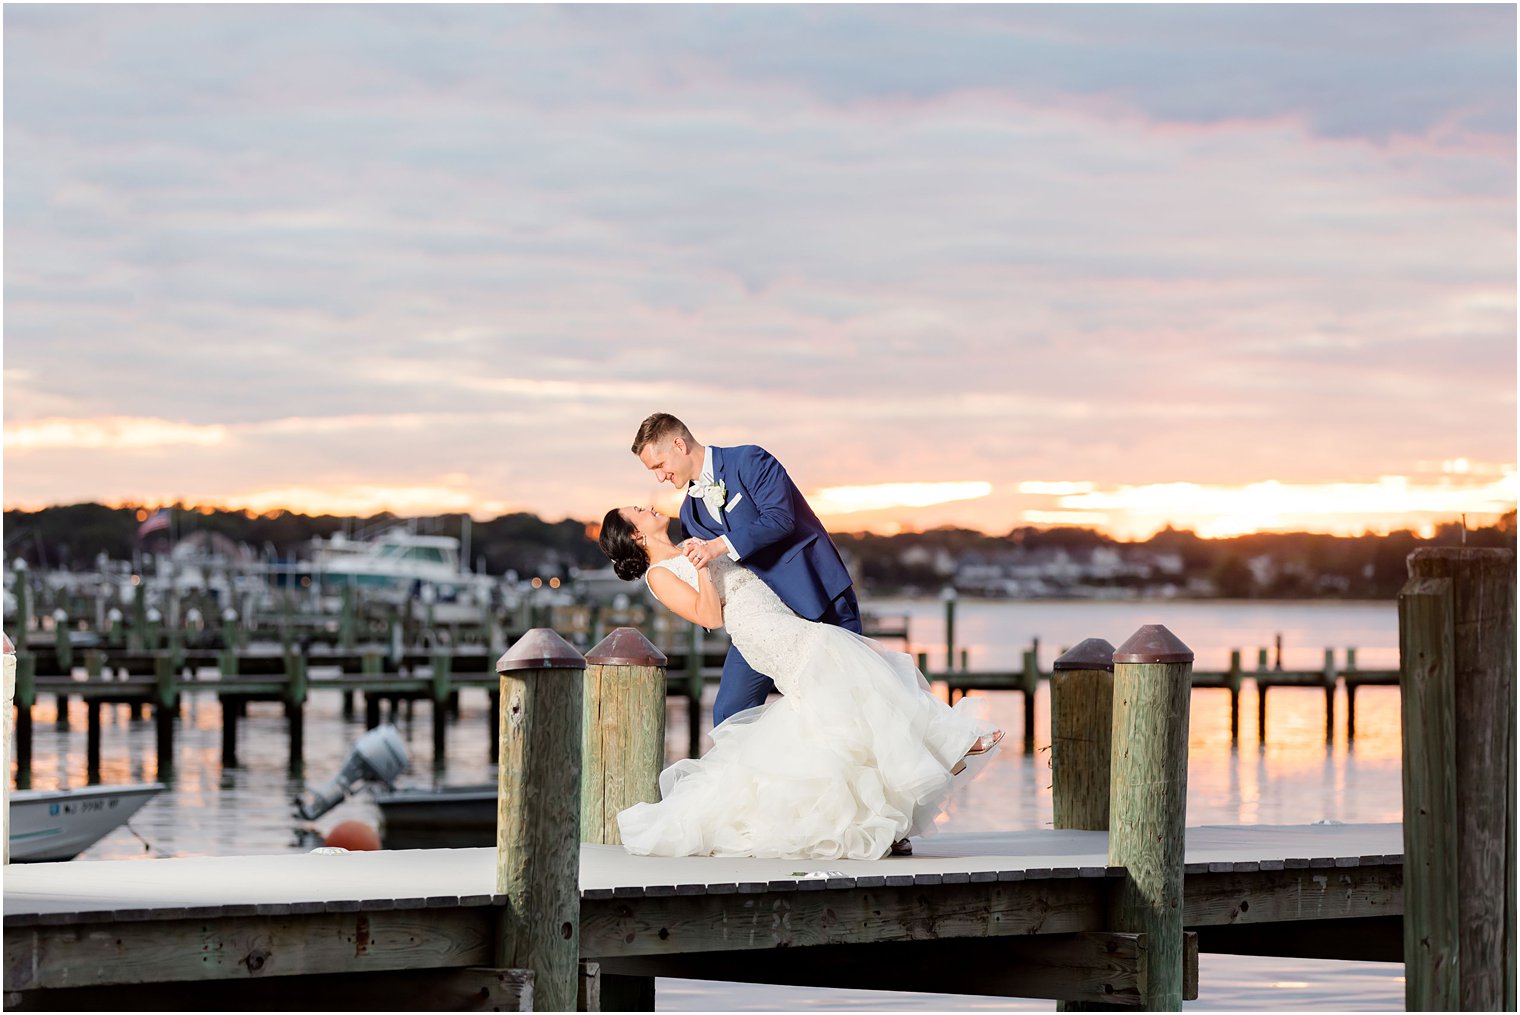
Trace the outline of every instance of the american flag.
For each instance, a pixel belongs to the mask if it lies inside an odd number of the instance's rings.
[[[140,524],[137,534],[139,539],[155,531],[169,528],[171,519],[169,509],[161,508],[156,510]]]

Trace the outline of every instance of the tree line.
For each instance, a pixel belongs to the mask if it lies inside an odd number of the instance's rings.
[[[1384,598],[1396,595],[1406,576],[1405,559],[1416,547],[1436,545],[1516,547],[1516,515],[1512,510],[1493,526],[1464,531],[1458,523],[1442,526],[1428,539],[1409,531],[1346,537],[1306,533],[1264,533],[1210,540],[1188,531],[1167,528],[1144,541],[1119,542],[1091,529],[1017,527],[1002,536],[953,527],[892,535],[840,532],[833,537],[850,559],[858,582],[875,591],[936,590],[947,583],[946,562],[1007,560],[1056,550],[1082,560],[1101,548],[1129,557],[1164,556],[1181,561],[1181,577],[1207,577],[1220,596],[1281,598],[1326,595]],[[370,530],[389,524],[417,526],[419,531],[462,537],[466,516],[457,513],[412,521],[386,513],[363,518],[278,511],[259,513],[176,504],[171,509],[172,525],[139,535],[149,509],[135,506],[110,507],[91,503],[4,512],[4,550],[8,559],[24,559],[33,567],[88,569],[100,555],[119,560],[132,559],[137,552],[163,552],[175,541],[201,532],[218,534],[264,558],[287,559],[299,555],[314,537]],[[468,524],[470,566],[492,573],[567,578],[571,569],[598,569],[606,564],[595,543],[596,524],[570,519],[550,523],[530,513],[514,513]],[[1269,560],[1266,576],[1257,564]]]

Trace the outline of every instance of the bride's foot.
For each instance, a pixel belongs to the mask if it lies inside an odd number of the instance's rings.
[[[911,856],[913,852],[911,841],[908,837],[893,842],[890,847],[890,855],[895,856]]]
[[[967,752],[965,756],[970,757],[978,756],[986,753],[998,745],[1005,736],[1005,731],[998,729],[979,738]]]

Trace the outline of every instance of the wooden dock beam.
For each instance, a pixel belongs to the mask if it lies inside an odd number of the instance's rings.
[[[500,722],[496,892],[507,897],[498,911],[494,967],[501,969],[531,969],[534,974],[535,1007],[543,1010],[574,1011],[579,987],[580,923],[579,864],[584,658],[552,630],[541,628],[530,631],[498,660],[501,718]]]
[[[1051,750],[1053,825],[1058,829],[1108,830],[1110,814],[1110,764],[1113,718],[1113,645],[1101,638],[1088,638],[1055,660],[1051,680]]]
[[[1409,579],[1399,597],[1403,737],[1406,1007],[1410,1010],[1512,1011],[1516,1006],[1515,783],[1516,747],[1516,557],[1512,550],[1425,547],[1408,557]]]
[[[661,799],[659,776],[664,763],[666,676],[667,657],[636,629],[622,626],[608,635],[586,655],[583,737],[583,774],[581,790],[581,842],[621,845],[617,813],[639,802],[655,803]],[[602,973],[599,1004],[606,1011],[655,1011],[655,977]]]
[[[1141,986],[1141,1005],[1146,1010],[1180,1011],[1184,993],[1183,891],[1188,740],[1193,652],[1162,625],[1144,625],[1114,652],[1114,706],[1109,849],[1109,865],[1126,868],[1127,874],[1116,891],[1110,909],[1112,929],[1146,935],[1150,974]]]
[[[9,775],[8,764],[10,758],[12,718],[15,694],[17,661],[14,646],[7,635],[0,633],[0,671],[3,675],[3,726],[0,730],[0,757],[5,758],[7,771],[0,783],[0,790],[3,794],[3,826],[0,830],[0,836],[3,840],[3,864],[9,864],[9,792],[11,780]]]

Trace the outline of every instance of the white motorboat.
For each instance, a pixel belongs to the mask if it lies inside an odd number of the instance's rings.
[[[466,570],[461,557],[461,540],[448,536],[419,534],[397,525],[370,539],[345,537],[341,532],[326,540],[313,539],[313,559],[301,569],[329,595],[347,586],[403,601],[419,595],[424,602],[487,604],[499,583],[496,579]]]
[[[63,861],[71,859],[132,817],[143,805],[167,787],[160,783],[137,783],[111,786],[96,786],[59,790],[13,790],[9,796],[9,855],[13,862]]]

